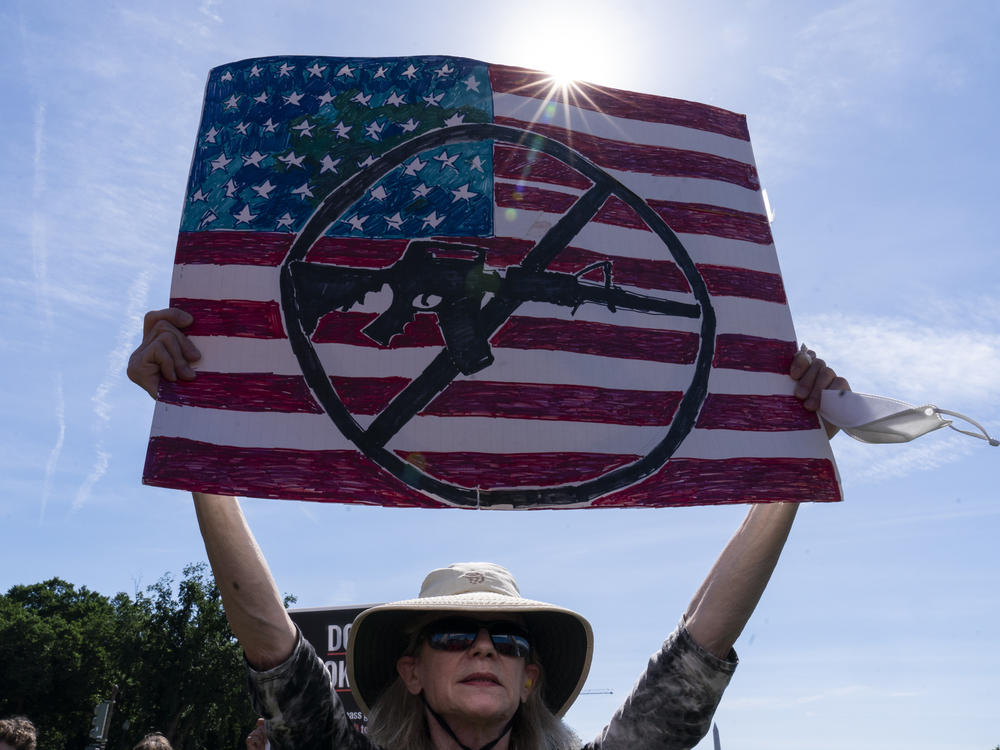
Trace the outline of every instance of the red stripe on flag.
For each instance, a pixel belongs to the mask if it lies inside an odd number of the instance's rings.
[[[454,381],[421,413],[436,416],[461,417],[487,417],[552,420],[645,426],[669,425],[682,396],[680,392],[661,392],[614,389],[582,386],[527,383],[507,383],[476,381]]]
[[[703,429],[718,429],[766,432],[804,430],[817,428],[819,424],[816,414],[806,410],[795,396],[729,394],[709,393],[698,415],[696,427]]]
[[[826,459],[774,458],[691,459],[674,457],[655,474],[643,482],[594,501],[593,507],[636,506],[653,507],[720,504],[752,502],[793,502],[802,501],[835,502],[841,499],[832,462]]]
[[[529,180],[567,186],[585,190],[591,186],[591,181],[563,162],[542,152],[508,146],[494,145],[494,177]]]
[[[722,109],[693,102],[597,86],[582,82],[574,82],[564,88],[554,84],[551,76],[542,72],[508,66],[490,65],[490,84],[495,93],[505,93],[562,103],[612,116],[644,121],[678,125],[721,134],[748,141],[749,135],[745,116]]]
[[[170,382],[162,379],[157,396],[159,401],[176,405],[250,412],[323,413],[323,409],[314,401],[304,377],[276,375],[271,373],[230,373],[199,371],[193,381]]]
[[[454,381],[420,414],[447,417],[485,417],[550,420],[645,426],[670,425],[682,393],[599,388],[590,386],[478,381]],[[247,412],[323,413],[301,376],[284,376],[267,373],[232,373],[200,372],[194,381],[162,382],[157,400],[175,405]],[[819,421],[792,396],[765,396],[709,394],[700,412],[697,428],[770,432],[817,428]],[[410,381],[402,377],[370,378],[331,376],[330,380],[346,409],[354,415],[372,415],[380,413]]]
[[[535,132],[566,144],[586,157],[602,168],[664,176],[708,179],[726,182],[752,190],[758,190],[760,186],[756,170],[753,165],[712,154],[676,148],[638,144],[604,138],[555,126],[529,122],[499,115],[494,122]]]
[[[747,241],[759,244],[771,244],[772,240],[769,226],[765,216],[716,206],[656,200],[648,200],[647,204],[661,217],[674,232],[717,236],[723,238]],[[613,195],[607,201],[595,217],[595,221],[636,229],[648,230],[647,226],[633,209]]]
[[[256,232],[219,230],[199,232],[179,232],[175,258],[175,264],[210,264],[223,265],[234,264],[258,266],[277,266],[282,263],[295,236],[287,233]]]
[[[559,453],[553,452],[517,454],[463,453],[441,453],[437,452],[405,453],[399,455],[437,479],[464,486],[479,486],[483,488],[532,487],[547,487],[565,483],[568,476],[575,482],[596,478],[615,468],[634,462],[640,456],[591,453]]]
[[[797,349],[795,342],[736,334],[719,334],[716,338],[716,345],[712,367],[748,371],[787,374]]]
[[[696,264],[710,293],[714,296],[727,296],[747,298],[782,304],[787,303],[781,276],[777,274],[746,269],[704,264]]]
[[[195,320],[184,332],[190,336],[224,336],[271,339],[286,337],[282,322],[280,306],[274,301],[222,300],[212,300],[181,298],[170,298],[170,306],[179,308],[191,314]]]
[[[295,235],[284,233],[224,230],[224,231],[181,232],[178,237],[175,265],[192,264],[278,266],[283,264]],[[408,244],[408,240],[387,240],[359,238],[320,237],[308,253],[307,260],[320,263],[377,268],[389,265],[400,257]]]
[[[305,451],[284,449],[248,448],[219,445],[181,438],[152,437],[149,443],[143,477],[144,484],[203,492],[205,477],[212,477],[212,492],[267,498],[283,498],[404,507],[445,507],[439,503],[412,489],[382,470],[357,451]]]
[[[561,351],[597,355],[612,358],[642,360],[681,364],[693,364],[699,348],[699,335],[692,333],[654,330],[589,322],[517,317],[511,317],[490,340],[493,345],[502,348]]]
[[[402,256],[408,244],[408,240],[395,240],[355,238],[320,237],[310,250],[306,258],[310,262],[366,268],[381,268],[392,264]]]
[[[501,207],[521,208],[527,210],[538,210],[558,214],[562,214],[579,199],[578,195],[571,194],[527,186],[499,182],[494,184],[494,195],[496,204]]]
[[[762,215],[704,204],[682,203],[649,199],[648,204],[667,224],[676,233],[702,234],[771,245],[772,239],[767,219]],[[499,207],[542,211],[561,214],[578,200],[578,196],[540,188],[503,183],[494,183],[495,201]],[[594,217],[594,221],[629,228],[650,231],[646,224],[633,209],[615,196],[611,196]]]

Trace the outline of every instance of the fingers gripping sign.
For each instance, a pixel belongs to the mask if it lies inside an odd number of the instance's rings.
[[[820,409],[822,392],[826,390],[852,390],[846,378],[841,377],[821,359],[817,358],[815,352],[809,349],[803,344],[793,359],[789,374],[796,383],[794,394],[808,411],[816,412]],[[828,437],[832,438],[839,428],[828,423],[826,427]]]
[[[162,309],[145,314],[143,338],[142,342],[129,359],[127,373],[130,379],[145,390],[155,399],[161,378],[174,382],[178,380],[193,380],[196,375],[192,364],[200,360],[201,354],[197,348],[181,330],[191,325],[193,319],[190,314],[177,308]]]

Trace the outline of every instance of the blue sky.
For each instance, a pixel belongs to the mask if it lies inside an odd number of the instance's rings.
[[[1000,276],[995,227],[1000,157],[996,141],[1000,59],[994,48],[1000,9],[994,2],[618,2],[509,2],[490,11],[479,3],[152,2],[75,4],[13,1],[0,6],[0,219],[6,244],[2,272],[3,429],[0,450],[0,590],[57,576],[108,594],[139,589],[204,557],[189,498],[138,483],[153,403],[122,374],[146,309],[164,305],[205,78],[211,66],[270,53],[357,56],[448,54],[556,71],[595,83],[701,101],[747,114],[797,332],[862,390],[963,411],[1000,433]],[[997,473],[1000,450],[944,430],[904,446],[866,446],[841,436],[833,441],[847,497],[843,504],[804,506],[773,581],[737,648],[743,661],[716,717],[725,748],[990,748],[1000,742],[995,710],[1000,622]],[[518,575],[524,594],[573,607],[592,617],[598,652],[587,688],[613,690],[613,695],[584,695],[567,718],[587,739],[599,730],[683,608],[745,511],[741,508],[493,513],[394,510],[248,500],[245,506],[282,590],[297,595],[302,607],[411,597],[425,571],[454,560],[487,558],[506,564]]]

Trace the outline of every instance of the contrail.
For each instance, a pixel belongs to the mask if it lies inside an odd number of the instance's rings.
[[[95,416],[94,430],[97,435],[96,450],[96,459],[91,471],[79,488],[73,502],[73,510],[77,510],[85,504],[93,487],[106,472],[110,463],[111,454],[105,449],[103,435],[110,421],[112,406],[109,400],[109,395],[124,373],[127,361],[136,337],[142,326],[142,312],[145,308],[151,274],[151,270],[144,270],[134,280],[127,293],[127,308],[124,321],[119,331],[115,347],[109,354],[105,376],[97,388],[91,400],[93,404]]]

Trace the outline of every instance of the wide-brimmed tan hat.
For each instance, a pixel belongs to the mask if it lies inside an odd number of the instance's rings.
[[[565,713],[578,695],[589,671],[593,648],[593,634],[589,622],[576,612],[547,603],[523,598],[511,573],[501,566],[491,563],[457,563],[433,571],[426,577],[417,598],[375,606],[359,614],[352,626],[347,652],[347,670],[352,692],[360,708],[367,713],[384,690],[397,678],[396,663],[407,647],[415,625],[430,613],[468,613],[477,617],[493,615],[518,615],[529,631],[533,652],[544,671],[542,700],[558,718]]]

